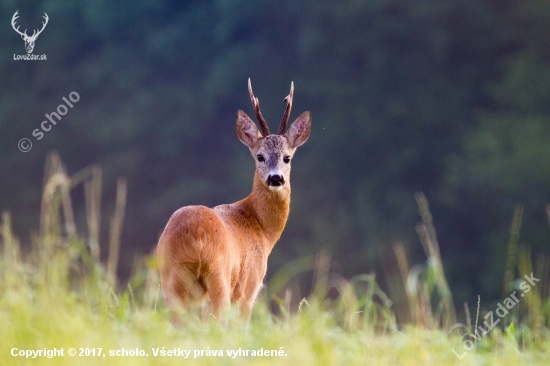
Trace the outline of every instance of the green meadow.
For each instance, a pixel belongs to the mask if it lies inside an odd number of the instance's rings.
[[[264,365],[547,365],[550,358],[550,299],[545,291],[548,287],[548,266],[533,264],[528,248],[520,247],[512,232],[509,247],[511,255],[507,272],[504,276],[507,296],[514,293],[519,302],[501,302],[508,310],[471,303],[464,309],[456,309],[445,277],[428,203],[422,194],[416,195],[421,220],[417,228],[427,259],[424,265],[411,265],[404,247],[397,244],[394,249],[403,284],[393,292],[402,292],[407,304],[404,320],[397,317],[393,302],[379,286],[373,273],[344,278],[330,272],[330,256],[324,252],[314,257],[299,258],[283,267],[269,279],[254,309],[250,324],[242,324],[233,308],[227,311],[227,324],[222,326],[212,316],[204,323],[194,311],[185,315],[183,328],[177,330],[169,323],[160,289],[154,256],[136,259],[132,277],[125,283],[116,278],[117,260],[125,254],[119,251],[121,227],[124,221],[125,181],[119,181],[116,209],[110,221],[109,253],[102,257],[98,247],[97,222],[101,213],[97,204],[101,175],[99,167],[88,168],[74,175],[68,175],[59,158],[54,153],[48,160],[42,203],[40,232],[35,233],[31,249],[22,248],[13,232],[9,212],[2,213],[0,235],[0,360],[3,365]],[[71,190],[82,183],[85,187],[88,226],[85,233],[77,232],[72,211]],[[296,277],[308,273],[315,282],[311,294],[296,299],[291,284]],[[538,281],[525,288],[523,275],[533,272]],[[487,323],[491,316],[497,324],[489,330]]]

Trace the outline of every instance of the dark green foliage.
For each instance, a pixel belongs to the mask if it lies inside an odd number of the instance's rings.
[[[550,200],[550,66],[549,9],[544,1],[442,1],[430,0],[326,1],[218,1],[97,1],[0,3],[2,54],[0,66],[0,210],[12,211],[15,231],[28,243],[27,232],[37,230],[43,167],[47,151],[57,150],[71,173],[95,162],[104,168],[104,209],[112,213],[116,177],[123,176],[128,180],[128,202],[121,249],[121,270],[127,274],[136,254],[151,251],[170,214],[179,207],[190,204],[214,205],[236,201],[249,194],[254,166],[247,150],[235,137],[235,113],[240,108],[252,115],[246,82],[250,76],[264,115],[273,130],[285,111],[282,102],[293,79],[296,87],[292,119],[306,109],[313,113],[313,131],[308,144],[301,148],[293,164],[293,203],[287,227],[269,262],[272,271],[290,259],[328,249],[344,275],[394,269],[392,243],[417,241],[414,225],[418,219],[413,193],[423,190],[430,200],[440,235],[441,254],[456,302],[475,301],[478,292],[489,298],[501,295],[508,229],[516,203],[525,203],[524,240],[538,253],[548,250],[549,231],[544,208]],[[8,27],[14,11],[20,12],[22,28],[39,27],[41,14],[48,13],[51,21],[36,42],[35,54],[47,54],[48,61],[13,61],[12,54],[24,54],[22,39]],[[82,98],[39,142],[30,135],[72,90]],[[84,205],[80,195],[74,195],[78,223],[84,228]],[[23,136],[32,139],[33,149],[22,154],[15,145]],[[421,259],[421,252],[412,252],[413,259]]]

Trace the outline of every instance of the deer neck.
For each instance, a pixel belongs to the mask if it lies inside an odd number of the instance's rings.
[[[290,184],[289,179],[281,191],[271,191],[262,181],[257,171],[255,173],[252,192],[245,200],[264,231],[264,234],[269,244],[269,252],[271,250],[280,237],[285,226],[288,217],[290,204]]]

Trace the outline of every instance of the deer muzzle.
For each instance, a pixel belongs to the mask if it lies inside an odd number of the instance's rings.
[[[277,190],[282,188],[285,183],[285,180],[282,174],[270,174],[268,177],[266,182],[268,186],[271,190]]]

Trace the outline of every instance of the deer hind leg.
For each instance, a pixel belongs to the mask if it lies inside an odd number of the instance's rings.
[[[176,328],[183,327],[182,313],[188,311],[190,307],[200,305],[206,298],[205,288],[199,283],[191,271],[184,266],[177,271],[172,271],[166,279],[162,278],[162,289],[171,322]]]

